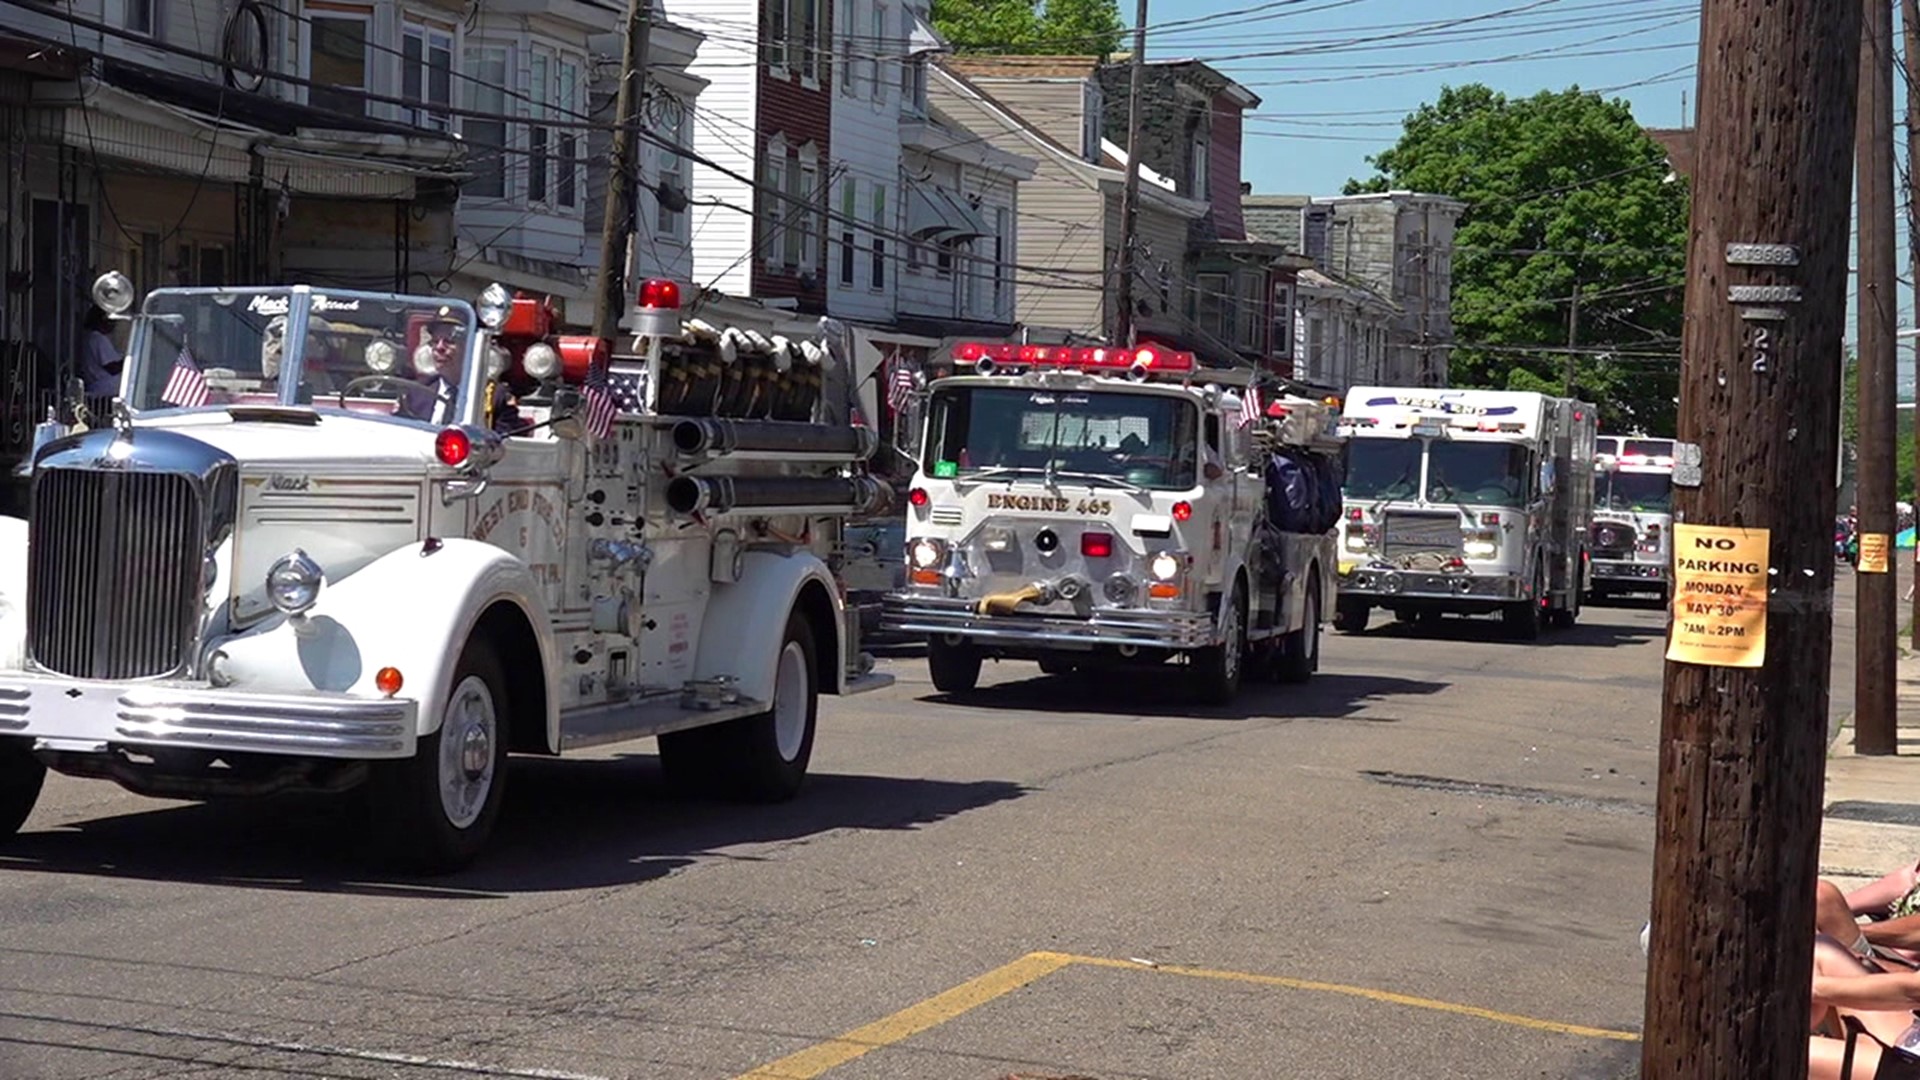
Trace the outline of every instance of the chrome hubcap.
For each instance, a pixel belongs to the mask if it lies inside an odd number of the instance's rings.
[[[806,662],[806,654],[798,642],[788,641],[782,650],[776,674],[773,715],[777,750],[784,761],[791,762],[798,758],[805,740],[811,675]]]
[[[449,823],[462,830],[472,825],[482,813],[495,778],[496,764],[494,749],[498,735],[498,718],[492,692],[482,678],[470,674],[455,687],[447,708],[440,736],[438,770],[441,803]]]

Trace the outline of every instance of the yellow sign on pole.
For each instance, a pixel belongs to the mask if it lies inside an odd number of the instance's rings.
[[[1760,667],[1764,663],[1768,596],[1769,530],[1680,524],[1674,526],[1675,551],[1673,608],[1667,660],[1730,667]]]
[[[1857,572],[1870,573],[1886,573],[1889,569],[1889,538],[1887,534],[1873,533],[1861,533],[1858,538],[1859,545],[1857,567]]]

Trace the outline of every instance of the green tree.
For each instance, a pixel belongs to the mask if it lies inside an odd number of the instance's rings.
[[[1674,422],[1688,218],[1688,185],[1670,172],[1664,149],[1635,122],[1628,104],[1574,88],[1513,99],[1478,84],[1444,89],[1439,98],[1406,118],[1400,141],[1370,160],[1378,174],[1348,183],[1347,193],[1408,189],[1453,196],[1468,204],[1454,239],[1452,311],[1456,341],[1449,378],[1456,385],[1561,392],[1568,355],[1573,356],[1575,392],[1600,406],[1604,430],[1671,434]]]
[[[1110,54],[1119,47],[1124,27],[1114,0],[959,0],[934,0],[931,13],[935,29],[958,50],[1024,55]]]
[[[1852,491],[1857,472],[1859,367],[1857,355],[1849,348],[1843,362],[1841,454],[1843,458],[1843,486],[1841,505],[1843,510],[1852,498]],[[1896,500],[1915,502],[1915,468],[1916,432],[1915,409],[1901,409],[1896,412],[1896,441],[1894,453],[1896,472]]]

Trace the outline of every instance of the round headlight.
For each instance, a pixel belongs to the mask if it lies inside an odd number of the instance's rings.
[[[1172,580],[1180,571],[1180,560],[1173,553],[1161,552],[1153,556],[1150,562],[1150,571],[1156,579],[1162,582]]]
[[[537,380],[545,381],[555,376],[560,370],[560,358],[557,350],[544,342],[537,342],[527,347],[522,356],[522,368],[528,376]]]
[[[290,615],[298,615],[307,611],[316,603],[324,583],[324,575],[319,565],[302,550],[296,549],[282,557],[273,564],[266,577],[266,590],[270,601],[276,609]]]
[[[364,352],[364,361],[369,370],[378,374],[391,374],[398,362],[398,349],[392,342],[385,340],[376,340],[368,345]]]
[[[919,569],[929,569],[937,565],[941,556],[940,546],[938,542],[930,539],[922,538],[914,541],[909,552],[915,567]]]
[[[416,372],[424,377],[436,374],[438,370],[438,363],[431,344],[422,342],[412,353],[412,361]]]
[[[118,271],[110,271],[99,276],[93,284],[91,294],[93,302],[108,313],[114,315],[122,314],[132,306],[135,299],[135,287],[126,275]]]
[[[511,296],[503,285],[497,282],[489,285],[481,294],[476,305],[476,314],[480,323],[489,330],[496,330],[503,325],[511,307]]]
[[[511,356],[505,349],[497,345],[491,345],[488,350],[487,357],[487,375],[489,379],[498,379],[505,373],[511,361]]]

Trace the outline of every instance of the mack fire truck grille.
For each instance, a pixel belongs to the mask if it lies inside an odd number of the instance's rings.
[[[76,678],[127,679],[173,675],[184,666],[202,601],[204,530],[200,500],[190,479],[179,474],[49,469],[35,477],[29,539],[28,650],[42,668]]]
[[[1414,513],[1390,511],[1385,515],[1382,551],[1384,556],[1390,559],[1401,556],[1432,553],[1461,554],[1463,541],[1460,519],[1457,513]]]

